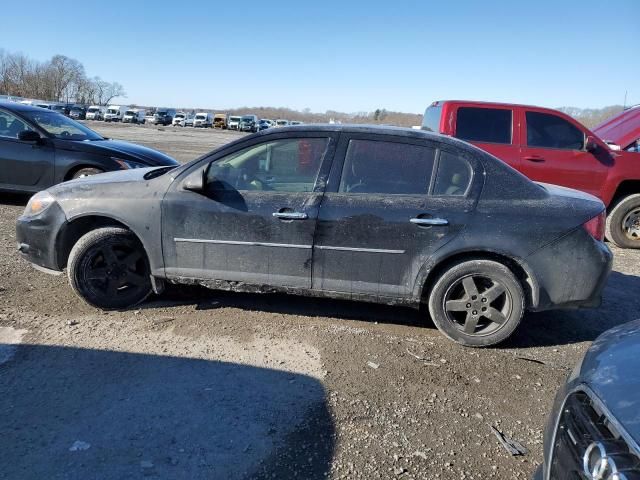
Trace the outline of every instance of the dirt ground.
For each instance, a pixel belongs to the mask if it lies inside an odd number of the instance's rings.
[[[73,294],[64,275],[50,276],[36,271],[16,255],[14,224],[27,199],[4,195],[0,199],[0,467],[0,478],[22,479],[139,478],[205,478],[520,479],[529,478],[542,457],[543,427],[557,388],[596,336],[612,326],[640,317],[640,251],[615,250],[615,265],[600,309],[528,314],[509,344],[482,350],[459,347],[441,336],[425,315],[409,309],[279,295],[234,294],[194,288],[172,289],[133,310],[105,313],[89,307]],[[164,151],[184,162],[242,135],[238,133],[90,123],[105,136],[135,141]],[[490,431],[491,424],[529,449],[525,456],[510,457]]]

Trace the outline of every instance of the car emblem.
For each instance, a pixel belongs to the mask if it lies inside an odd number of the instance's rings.
[[[592,480],[626,480],[627,476],[619,471],[613,459],[607,455],[604,444],[600,442],[592,442],[583,455],[583,471],[587,479]]]

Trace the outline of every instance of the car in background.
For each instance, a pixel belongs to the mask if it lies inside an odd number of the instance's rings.
[[[106,139],[83,125],[58,113],[32,106],[6,102],[0,102],[0,183],[0,192],[34,193],[43,189],[64,181],[108,171],[140,168],[152,166],[175,166],[178,162],[163,153],[131,143]]]
[[[214,115],[213,122],[213,126],[214,128],[227,129],[227,114],[223,113],[219,113]]]
[[[86,120],[100,120],[100,121],[104,120],[104,116],[106,113],[106,107],[97,105],[92,105],[87,109],[86,116]]]
[[[540,480],[569,479],[610,480],[632,480],[640,478],[640,356],[640,319],[606,331],[596,339],[558,392],[544,435],[544,462],[533,477]]]
[[[162,125],[167,126],[172,124],[173,118],[176,114],[176,110],[171,108],[157,108],[154,114],[153,125]]]
[[[104,309],[130,308],[161,289],[165,281],[238,291],[269,292],[275,291],[413,306],[427,304],[434,323],[444,335],[466,346],[488,346],[507,339],[517,327],[525,311],[597,305],[612,265],[612,253],[602,241],[604,206],[596,197],[575,190],[534,183],[485,151],[449,137],[401,128],[328,125],[275,129],[243,137],[167,174],[165,169],[144,169],[110,173],[54,187],[35,196],[17,223],[17,241],[26,260],[43,268],[59,272],[66,268],[74,291],[89,304]]]
[[[245,132],[250,132],[254,133],[258,131],[258,126],[259,120],[256,115],[242,115],[239,126],[239,130]]]
[[[133,108],[126,110],[122,120],[123,123],[143,124],[146,122],[145,111],[144,109]]]
[[[87,110],[84,106],[75,105],[70,108],[69,117],[75,120],[85,120],[87,115]]]
[[[273,121],[269,119],[261,119],[258,124],[258,131],[266,130],[267,129],[273,127]]]
[[[63,104],[53,104],[55,105],[51,105],[50,109],[56,112],[64,115],[69,116],[71,107],[71,105]]]
[[[196,128],[210,128],[212,125],[212,114],[208,112],[197,112],[194,118],[194,122],[193,126]]]
[[[228,119],[228,129],[231,130],[239,130],[239,126],[241,121],[242,116],[235,116],[231,115]]]
[[[173,119],[173,123],[172,124],[173,126],[177,126],[184,127],[185,125],[185,121],[187,117],[187,114],[183,112],[177,112]]]
[[[553,109],[524,105],[463,101],[436,101],[425,110],[422,129],[455,137],[470,142],[496,156],[533,180],[557,184],[587,192],[600,198],[607,207],[606,238],[622,248],[640,248],[640,155],[627,148],[640,137],[640,108],[627,110],[598,126],[592,132],[570,116]],[[612,150],[604,139],[621,145],[621,151]]]
[[[119,105],[109,105],[104,116],[104,122],[118,122],[122,121],[125,112],[131,107]]]
[[[153,122],[155,118],[155,110],[150,110],[146,111],[145,119],[145,123],[153,124]]]
[[[184,126],[187,127],[194,127],[195,117],[195,115],[193,114],[188,114],[185,120],[184,121]]]
[[[288,126],[290,122],[288,121],[290,120],[282,119],[277,119],[274,126],[277,127],[281,127]]]

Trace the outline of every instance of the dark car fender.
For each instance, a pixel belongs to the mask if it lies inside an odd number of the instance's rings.
[[[66,149],[56,148],[55,152],[54,185],[71,179],[71,173],[81,168],[97,168],[104,171],[117,170],[122,168],[108,156],[85,152],[77,151]]]

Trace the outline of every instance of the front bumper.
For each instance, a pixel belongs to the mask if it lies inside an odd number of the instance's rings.
[[[59,271],[61,270],[58,264],[56,245],[58,234],[63,227],[67,220],[65,215],[58,203],[54,203],[41,214],[31,217],[26,217],[22,216],[17,219],[16,226],[16,237],[18,250],[23,258],[34,265],[48,270]]]

